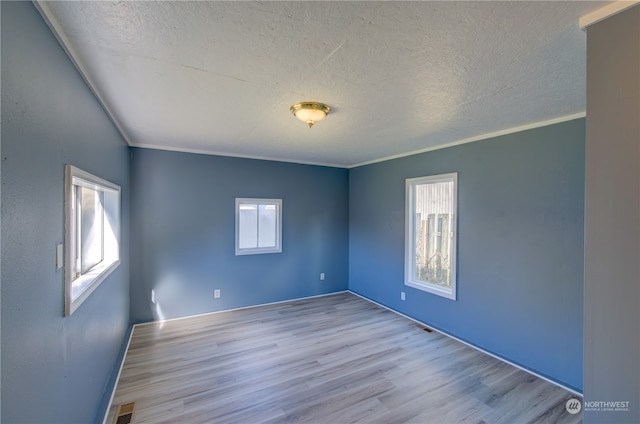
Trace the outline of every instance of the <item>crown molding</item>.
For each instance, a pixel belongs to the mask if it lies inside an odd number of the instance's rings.
[[[583,30],[592,25],[608,18],[634,6],[640,4],[640,0],[635,0],[631,1],[616,1],[601,8],[587,14],[579,18],[579,27]]]

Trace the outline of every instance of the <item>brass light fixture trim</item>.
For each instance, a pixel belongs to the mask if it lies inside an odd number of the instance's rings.
[[[311,128],[316,123],[324,119],[329,114],[331,110],[330,106],[320,102],[304,101],[306,102],[300,102],[295,104],[290,107],[290,111],[299,119],[307,124]]]

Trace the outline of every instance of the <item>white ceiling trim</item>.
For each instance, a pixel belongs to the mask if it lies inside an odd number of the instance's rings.
[[[520,126],[467,138],[445,144],[387,157],[370,161],[360,163],[348,166],[348,168],[353,168],[414,155],[442,149],[459,145],[488,139],[501,136],[547,126],[586,117],[586,112],[582,112],[545,121]]]
[[[33,3],[67,55],[76,68],[87,85],[100,104],[107,115],[113,123],[119,133],[128,145],[132,145],[131,141],[124,130],[122,125],[118,120],[96,88],[96,86],[86,69],[86,68],[78,58],[79,56],[71,44],[57,21],[53,18],[53,14],[50,9],[46,1],[40,0],[33,0]]]
[[[261,160],[290,163],[306,165],[321,166],[347,169],[352,167],[338,164],[308,161],[287,159],[275,157],[254,155],[233,154],[222,152],[217,152],[209,150],[185,148],[180,148],[169,146],[162,146],[150,144],[135,143],[130,146],[133,147],[167,151],[197,154],[217,156],[238,158],[247,159]]]
[[[606,19],[638,4],[640,4],[640,0],[635,0],[633,1],[617,1],[585,15],[579,18],[579,26],[583,30],[592,25]]]

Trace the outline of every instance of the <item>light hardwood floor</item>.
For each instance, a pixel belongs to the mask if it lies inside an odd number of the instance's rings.
[[[411,321],[350,293],[339,294],[139,326],[134,331],[107,421],[113,423],[118,405],[135,401],[134,423],[436,423],[581,423],[581,414],[572,415],[565,411],[565,402],[575,396],[569,392],[436,332],[428,333]]]

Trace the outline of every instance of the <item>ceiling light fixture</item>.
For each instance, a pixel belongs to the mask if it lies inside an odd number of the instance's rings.
[[[332,109],[328,105],[318,102],[301,102],[295,104],[290,107],[290,111],[300,120],[306,123],[311,128],[316,123],[324,119]]]

